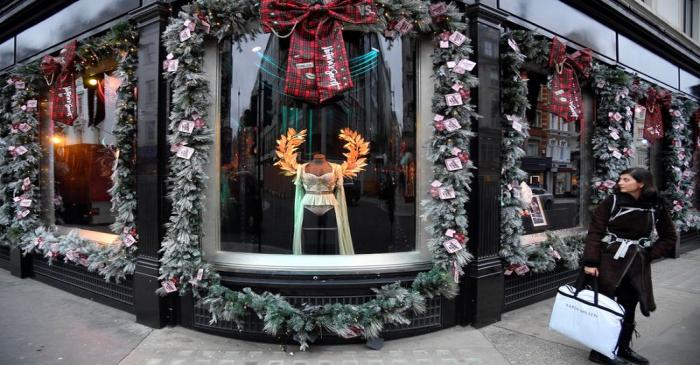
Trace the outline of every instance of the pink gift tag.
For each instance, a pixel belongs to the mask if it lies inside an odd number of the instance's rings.
[[[442,184],[440,181],[436,180],[434,180],[431,184],[431,186],[437,188],[443,185]]]
[[[441,187],[438,192],[439,198],[443,200],[452,199],[456,197],[455,190],[451,187]]]
[[[28,199],[22,199],[19,203],[20,206],[23,207],[31,207],[32,203],[32,200]]]
[[[460,155],[458,154],[462,152],[462,150],[461,149],[457,147],[453,147],[451,151],[452,155],[455,156]]]
[[[185,20],[184,25],[188,30],[192,32],[194,31],[196,26],[195,22],[191,21],[192,20],[189,19]]]
[[[514,270],[517,275],[523,275],[528,272],[530,271],[530,270],[527,265],[521,265],[518,267],[514,269],[516,270]]]
[[[463,84],[459,81],[456,81],[451,87],[454,91],[458,91],[463,88]]]
[[[176,155],[177,157],[189,160],[192,156],[194,152],[194,148],[183,146],[182,146],[177,150]]]
[[[442,115],[438,114],[436,114],[433,119],[434,121],[438,122],[443,120],[446,118]]]
[[[618,151],[616,150],[612,152],[612,156],[618,159],[621,159],[622,158],[622,154]]]
[[[169,60],[167,67],[167,71],[170,72],[176,72],[178,68],[179,64],[179,61],[176,59],[171,59],[173,60]]]
[[[460,159],[457,157],[453,157],[455,158],[450,158],[445,160],[445,164],[448,171],[454,171],[463,169],[463,166]]]
[[[184,28],[179,34],[180,41],[183,42],[191,38],[191,32],[189,28]]]
[[[454,118],[450,118],[443,121],[445,128],[448,132],[452,132],[461,128],[461,124]]]
[[[26,106],[27,104],[27,108],[35,108],[39,105],[38,104],[37,100],[33,99],[29,100],[28,99]]]
[[[24,133],[28,132],[32,128],[30,124],[26,123],[21,123],[18,127],[18,129]]]
[[[620,137],[618,133],[616,132],[618,131],[612,131],[610,134],[611,138],[615,139],[613,140],[618,140]]]
[[[449,40],[449,41],[458,46],[460,46],[467,40],[466,36],[461,33],[457,31],[455,31],[450,35]]]
[[[124,236],[123,242],[126,247],[131,247],[135,242],[136,244],[136,239],[130,234]]]
[[[450,47],[449,42],[447,41],[439,41],[439,47],[443,49],[446,49]]]
[[[24,154],[29,151],[23,146],[19,146],[14,149],[16,155],[20,156]]]
[[[459,93],[455,93],[453,94],[449,94],[445,95],[445,99],[448,106],[450,106],[450,107],[463,105],[462,97]]]
[[[445,233],[445,236],[450,237],[454,237],[454,235],[456,232],[455,230],[451,229],[447,229]]]
[[[21,218],[25,218],[28,214],[29,216],[30,211],[28,210],[23,210],[17,213],[17,215]]]
[[[438,2],[440,3],[431,4],[429,7],[429,13],[431,17],[437,17],[446,14],[448,9],[446,3],[442,2]]]
[[[394,27],[394,29],[398,31],[401,35],[405,35],[412,31],[414,26],[413,25],[407,18],[401,18]]]
[[[162,286],[166,292],[167,293],[171,293],[176,291],[177,289],[175,285],[172,281],[165,281],[161,283]]]
[[[466,73],[466,69],[462,67],[459,64],[455,66],[452,69],[453,72],[458,74],[462,75]]]
[[[178,131],[189,134],[191,134],[195,126],[195,122],[193,121],[185,120],[181,120],[181,121],[178,127]]]
[[[15,81],[15,88],[18,90],[23,90],[27,87],[26,86],[25,82],[21,81],[17,81],[16,83]]]
[[[456,239],[452,239],[447,241],[446,240],[443,244],[443,245],[448,252],[449,253],[453,253],[463,249],[463,247]]]
[[[23,185],[25,186],[29,186],[31,185],[31,181],[29,177],[23,179]]]
[[[618,112],[615,112],[613,115],[613,119],[618,122],[624,117]]]
[[[457,67],[460,67],[467,70],[468,71],[472,71],[474,68],[476,64],[476,63],[468,59],[462,59],[457,65]]]
[[[200,268],[197,273],[196,278],[199,281],[201,281],[203,277],[204,269],[202,268]]]

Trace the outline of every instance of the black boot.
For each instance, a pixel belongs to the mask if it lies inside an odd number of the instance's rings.
[[[630,346],[631,342],[632,336],[635,332],[635,324],[623,324],[618,342],[618,357],[625,359],[635,364],[644,365],[649,364],[649,360],[632,350]]]
[[[629,365],[626,361],[618,357],[612,359],[592,349],[589,355],[589,360],[596,363],[610,365]]]

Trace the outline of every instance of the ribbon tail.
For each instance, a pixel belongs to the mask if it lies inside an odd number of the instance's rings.
[[[342,27],[339,21],[335,20],[329,20],[319,24],[316,34],[317,39],[318,51],[316,54],[316,83],[319,95],[319,101],[322,102],[332,98],[353,87],[353,83],[351,78],[344,39],[342,33]]]

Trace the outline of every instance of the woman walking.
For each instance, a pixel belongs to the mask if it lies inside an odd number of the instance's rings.
[[[606,198],[593,212],[583,256],[584,273],[598,278],[599,292],[614,299],[626,309],[618,342],[617,358],[611,359],[592,349],[588,360],[604,364],[626,364],[626,360],[636,364],[649,364],[648,360],[631,349],[630,344],[635,328],[635,310],[639,302],[641,314],[648,317],[651,311],[656,310],[652,288],[650,262],[663,256],[675,247],[677,234],[670,215],[656,189],[650,172],[642,168],[630,168],[621,173],[614,194]],[[658,237],[657,242],[652,242],[652,233],[655,227]]]

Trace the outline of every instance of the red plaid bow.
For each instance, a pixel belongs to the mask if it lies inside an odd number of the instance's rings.
[[[646,94],[645,101],[644,101],[646,109],[645,121],[643,137],[651,143],[653,144],[656,140],[663,138],[664,134],[661,109],[662,105],[661,92],[657,93],[657,90],[653,87],[648,87]]]
[[[576,73],[578,71],[587,79],[589,75],[592,58],[591,50],[587,48],[576,52],[571,55],[566,55],[566,45],[564,44],[555,37],[552,42],[549,58],[549,66],[555,70],[548,102],[545,109],[561,117],[567,122],[582,121],[583,117],[582,99],[580,87]]]
[[[278,35],[291,32],[291,38],[286,73],[285,93],[312,102],[319,103],[329,99],[342,92],[353,87],[342,32],[342,22],[357,24],[373,23],[377,21],[377,15],[372,0],[332,0],[324,4],[319,3],[309,4],[294,0],[263,0],[261,6],[261,20],[264,32],[273,32]]]
[[[41,68],[45,78],[50,87],[50,98],[52,106],[51,115],[51,120],[71,126],[77,117],[77,100],[76,93],[74,61],[76,56],[77,42],[73,41],[66,45],[62,51],[60,57],[53,57],[49,55],[44,56],[41,63]]]

